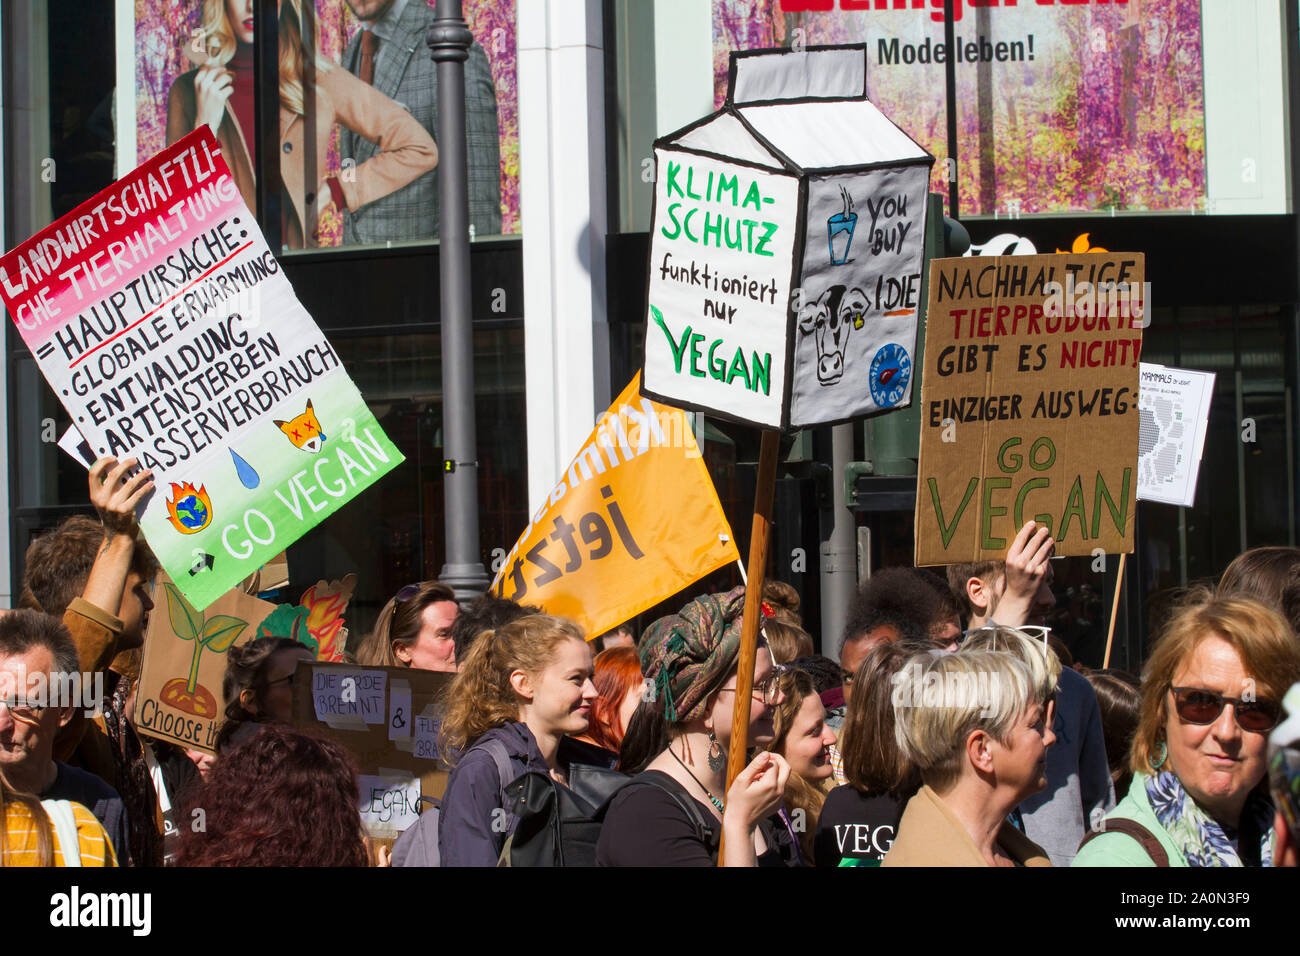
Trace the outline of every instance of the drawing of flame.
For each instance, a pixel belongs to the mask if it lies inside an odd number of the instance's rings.
[[[317,598],[315,584],[302,594],[300,605],[309,608],[307,623],[308,630],[317,640],[319,645],[318,660],[325,661],[338,661],[343,659],[342,649],[337,646],[337,640],[344,623],[343,613],[346,607],[348,594],[331,594]]]
[[[211,502],[204,486],[194,487],[189,481],[182,484],[171,483],[171,497],[166,502],[169,522],[182,534],[192,534],[202,530],[210,524],[212,516]],[[191,502],[197,502],[197,510]]]

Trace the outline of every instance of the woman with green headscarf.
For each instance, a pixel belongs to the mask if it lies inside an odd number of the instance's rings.
[[[680,613],[659,620],[647,629],[638,646],[646,686],[642,702],[629,724],[620,767],[638,775],[613,799],[602,826],[596,861],[603,866],[715,866],[721,837],[725,832],[726,866],[784,865],[786,859],[766,821],[779,807],[790,768],[778,754],[761,752],[740,774],[724,794],[736,688],[744,593],[738,589],[723,595],[706,595],[688,604]],[[766,647],[760,644],[756,658],[750,721],[746,731],[748,747],[764,746],[774,740],[773,707],[780,702],[779,674]]]

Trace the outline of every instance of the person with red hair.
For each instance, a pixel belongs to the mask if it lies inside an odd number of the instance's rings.
[[[176,863],[182,866],[366,866],[368,861],[358,804],[357,770],[350,754],[339,744],[277,725],[267,725],[261,732],[223,754],[204,780],[191,790],[182,820],[198,819],[194,811],[202,809],[203,828],[182,826]]]
[[[639,656],[635,647],[617,646],[600,652],[595,658],[593,680],[598,696],[594,704],[588,731],[580,739],[617,754],[620,750],[629,720],[640,702],[645,682],[641,672]]]

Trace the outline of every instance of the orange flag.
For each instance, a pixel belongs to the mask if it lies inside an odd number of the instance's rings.
[[[496,594],[576,621],[591,639],[634,616],[738,557],[730,529],[684,411],[641,397],[639,373],[608,409],[506,558],[491,588]]]

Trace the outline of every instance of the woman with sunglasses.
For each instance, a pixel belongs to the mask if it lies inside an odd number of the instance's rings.
[[[598,866],[711,866],[717,863],[720,838],[725,834],[726,866],[788,865],[797,857],[783,823],[769,819],[779,809],[790,769],[781,755],[763,751],[725,788],[737,684],[744,592],[740,587],[729,593],[698,597],[678,613],[658,620],[644,634],[638,646],[647,686],[623,742],[619,769],[638,775],[610,802],[597,848]],[[774,741],[773,708],[782,701],[779,672],[762,643],[756,655],[749,726],[743,730],[750,747],[763,747]]]
[[[289,724],[292,717],[291,679],[300,660],[314,660],[313,652],[306,646],[289,638],[267,637],[232,647],[227,653],[226,673],[223,679],[223,696],[226,703],[225,720],[218,734],[215,749],[220,753],[247,740],[266,724]]]
[[[1197,591],[1176,611],[1155,646],[1143,672],[1141,713],[1128,761],[1135,775],[1126,796],[1083,843],[1073,866],[1271,866],[1273,810],[1266,785],[1268,735],[1281,719],[1281,696],[1300,676],[1300,649],[1286,621],[1272,609],[1243,596],[1216,597]]]
[[[366,666],[408,667],[439,672],[455,672],[457,668],[455,643],[451,631],[460,610],[451,587],[436,581],[428,581],[403,587],[381,610],[374,629],[365,639],[357,651],[357,662]]]

